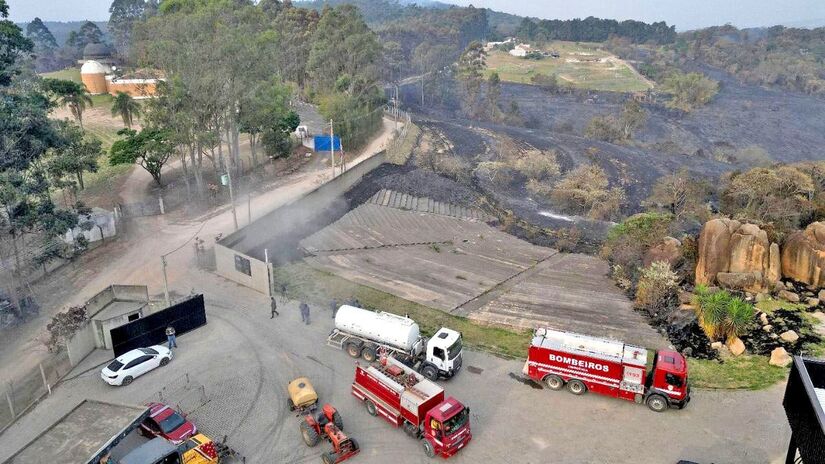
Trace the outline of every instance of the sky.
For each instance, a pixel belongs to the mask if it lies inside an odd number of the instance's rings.
[[[618,19],[635,19],[647,22],[663,20],[676,26],[679,31],[729,23],[739,27],[755,27],[779,24],[804,27],[825,25],[825,0],[572,0],[441,0],[450,3],[489,8],[510,13],[550,19],[566,19],[591,16]],[[79,20],[107,20],[111,0],[8,0],[11,19],[17,22],[29,21],[37,16],[44,20],[62,21]]]

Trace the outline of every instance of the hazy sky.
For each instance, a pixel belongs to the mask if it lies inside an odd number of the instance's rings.
[[[591,16],[620,19],[638,19],[646,22],[664,20],[682,30],[728,23],[741,27],[748,27],[781,24],[809,26],[825,24],[825,0],[441,0],[451,3],[491,8],[496,10],[535,17],[564,19]],[[15,21],[28,21],[37,16],[45,20],[108,20],[108,10],[111,0],[7,0],[10,6],[11,19]]]

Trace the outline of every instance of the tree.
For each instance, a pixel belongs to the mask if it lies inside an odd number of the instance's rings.
[[[146,0],[114,0],[109,8],[110,18],[108,22],[109,31],[112,35],[116,47],[118,51],[122,56],[126,56],[131,39],[132,30],[136,22],[144,18],[146,11]]]
[[[87,107],[93,106],[93,102],[84,84],[66,80],[48,78],[43,80],[44,86],[48,92],[56,98],[57,103],[68,108],[82,129],[83,125],[82,116]]]
[[[623,138],[627,140],[631,139],[634,132],[644,127],[648,117],[647,113],[636,100],[630,99],[624,104],[621,115],[620,120],[619,119],[622,128]]]
[[[809,217],[814,208],[812,200],[816,191],[816,185],[811,175],[793,166],[781,166],[777,168],[755,168],[743,173],[733,173],[724,183],[721,207],[723,212],[747,219],[764,222],[772,222],[781,230],[788,230],[799,226],[801,218]]]
[[[487,103],[491,122],[497,120],[499,109],[499,101],[501,94],[501,81],[498,72],[492,72],[487,80]]]
[[[531,77],[531,82],[543,90],[547,92],[555,94],[559,92],[560,88],[558,79],[557,74],[547,74],[537,73]]]
[[[481,43],[477,41],[472,41],[462,54],[458,62],[458,77],[462,84],[462,89],[465,97],[464,104],[464,111],[473,118],[482,114],[481,91],[483,72],[486,68],[486,53]]]
[[[708,103],[718,93],[719,87],[718,82],[708,78],[702,74],[697,72],[689,73],[685,74],[677,71],[668,76],[662,84],[662,91],[671,94],[671,98],[666,104],[668,108],[689,112]]]
[[[77,35],[76,45],[81,53],[87,44],[104,43],[104,36],[102,32],[96,24],[90,21],[85,21],[80,28]]]
[[[55,50],[58,46],[56,40],[52,34],[39,17],[35,17],[34,20],[27,25],[26,32],[27,37],[31,40],[34,45],[36,51],[41,52],[47,50]]]
[[[7,19],[8,15],[8,8],[4,0],[0,0],[0,86],[8,86],[11,82],[12,78],[20,72],[20,68],[17,64],[18,59],[31,53],[34,47],[33,43],[23,35],[21,30],[11,21]]]
[[[58,125],[62,140],[62,144],[52,150],[46,164],[46,169],[52,177],[62,184],[63,177],[67,175],[74,176],[80,191],[85,188],[83,176],[84,172],[98,172],[98,159],[103,153],[100,140],[93,137],[86,137],[80,128],[64,121]]]
[[[673,220],[671,215],[659,213],[641,213],[632,216],[611,228],[600,252],[601,257],[608,259],[612,263],[620,266],[633,274],[642,263],[643,255],[650,247],[661,242],[667,235]]]
[[[158,186],[162,186],[161,177],[162,169],[174,152],[175,148],[170,131],[152,128],[146,128],[138,132],[128,129],[122,129],[117,133],[125,137],[117,141],[112,145],[109,156],[109,163],[112,165],[137,163],[150,174]]]
[[[118,92],[112,101],[111,116],[120,116],[122,119],[126,128],[131,129],[134,118],[138,117],[141,113],[141,107],[139,103],[128,94],[124,92]]]
[[[655,211],[662,211],[671,214],[677,222],[686,219],[703,222],[709,218],[710,211],[708,207],[708,202],[713,189],[705,181],[692,177],[685,167],[675,173],[659,178],[653,187],[650,196],[642,203],[648,208]]]

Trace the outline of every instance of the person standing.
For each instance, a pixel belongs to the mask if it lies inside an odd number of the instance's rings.
[[[271,312],[271,316],[270,319],[273,319],[276,315],[279,316],[279,312],[277,311],[277,307],[276,298],[273,296],[271,296],[270,299]]]
[[[302,322],[303,322],[308,325],[310,324],[310,309],[308,305],[304,302],[302,301],[299,306],[299,307],[301,314]]]
[[[282,303],[286,303],[288,300],[288,289],[286,283],[282,283],[280,286],[281,293]]]
[[[176,343],[176,333],[174,327],[170,325],[171,326],[167,326],[165,333],[167,337],[168,347],[171,350],[173,347],[176,348],[178,347]]]
[[[332,299],[330,303],[330,307],[333,320],[335,318],[338,308],[338,304],[336,299]]]

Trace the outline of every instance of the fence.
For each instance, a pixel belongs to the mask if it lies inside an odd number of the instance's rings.
[[[67,351],[64,350],[54,355],[49,357],[16,379],[4,379],[3,384],[0,388],[1,399],[5,404],[0,407],[0,431],[4,430],[17,418],[46,395],[51,393],[51,388],[73,368]]]
[[[206,316],[203,295],[198,294],[162,310],[121,326],[111,329],[112,348],[116,357],[135,348],[148,346],[162,343],[166,340],[165,329],[169,326],[173,327],[178,335],[191,331],[206,324]]]

